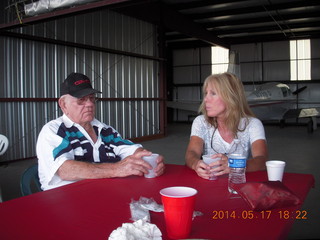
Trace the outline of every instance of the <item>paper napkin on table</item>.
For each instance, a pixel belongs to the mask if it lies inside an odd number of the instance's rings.
[[[140,219],[145,219],[145,221],[150,222],[150,215],[149,211],[158,212],[162,212],[164,211],[163,207],[164,206],[157,203],[151,198],[139,197],[141,198],[137,201],[132,200],[130,204],[131,218],[132,221],[136,221]],[[193,219],[197,216],[202,216],[203,214],[202,212],[198,211],[194,211],[193,214]]]
[[[141,219],[131,223],[123,223],[121,227],[118,228],[111,233],[109,237],[109,240],[162,240],[162,236],[161,232],[158,227],[154,224],[148,223],[145,219]]]
[[[131,220],[136,221],[140,219],[144,219],[148,222],[150,222],[150,215],[149,211],[159,212],[163,212],[163,206],[158,204],[151,198],[139,197],[141,198],[137,201],[132,200],[130,204],[131,218]]]

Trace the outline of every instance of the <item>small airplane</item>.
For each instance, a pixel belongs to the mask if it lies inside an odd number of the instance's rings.
[[[317,122],[316,118],[320,116],[320,108],[315,107],[307,108],[296,108],[297,102],[298,94],[305,90],[307,87],[298,88],[296,91],[292,92],[288,85],[282,83],[270,82],[261,85],[248,95],[247,94],[247,99],[250,106],[252,110],[259,119],[263,121],[272,120],[278,120],[281,124],[282,127],[287,119],[309,118],[308,127],[308,132],[311,132],[317,128]]]
[[[281,83],[273,82],[262,84],[256,87],[255,90],[247,94],[247,100],[250,106],[256,117],[263,121],[272,120],[276,120],[280,122],[282,127],[284,126],[285,120],[290,119],[305,118],[309,118],[310,120],[308,124],[308,132],[311,132],[317,128],[317,122],[316,118],[320,116],[320,108],[296,108],[296,105],[298,94],[305,90],[307,88],[306,86],[298,89],[296,91],[292,92],[289,86],[285,84]],[[191,111],[198,112],[200,102],[191,102],[167,101],[167,107],[178,109]]]

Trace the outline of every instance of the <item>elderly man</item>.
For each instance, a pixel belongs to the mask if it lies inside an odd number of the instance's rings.
[[[80,180],[87,179],[122,177],[133,175],[141,176],[146,173],[153,167],[142,159],[143,156],[151,155],[151,151],[144,150],[140,144],[133,144],[131,141],[122,139],[119,133],[112,127],[98,121],[95,117],[95,94],[102,92],[93,89],[89,78],[83,74],[77,73],[71,73],[61,85],[60,91],[61,95],[58,103],[63,112],[63,116],[49,122],[42,129],[38,137],[37,146],[37,153],[39,165],[39,176],[43,191],[47,190]],[[157,166],[155,170],[156,176],[162,175],[164,168],[163,158],[161,155],[157,160]]]

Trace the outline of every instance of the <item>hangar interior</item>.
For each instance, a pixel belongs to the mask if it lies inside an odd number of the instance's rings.
[[[82,72],[92,79],[94,87],[102,91],[97,104],[97,118],[117,129],[124,138],[128,138],[164,155],[167,163],[184,164],[184,154],[188,141],[192,121],[198,111],[168,105],[181,102],[200,104],[202,97],[202,85],[206,77],[213,73],[224,71],[232,65],[249,93],[265,83],[277,82],[288,85],[292,92],[303,88],[290,105],[291,109],[310,108],[320,109],[320,19],[319,14],[320,2],[313,0],[253,0],[237,1],[221,0],[217,1],[171,0],[111,0],[55,1],[41,9],[45,1],[23,0],[6,0],[0,2],[0,76],[3,84],[0,90],[0,112],[1,118],[0,133],[9,138],[9,148],[0,158],[0,180],[3,202],[19,196],[19,179],[24,169],[36,161],[35,147],[38,134],[45,123],[61,115],[57,102],[59,95],[60,84],[70,72]],[[287,120],[285,126],[281,125],[281,118],[270,117],[276,110],[268,106],[262,113],[268,113],[264,120],[270,157],[274,159],[285,159],[288,163],[286,171],[313,174],[316,179],[316,186],[310,193],[303,207],[308,210],[310,216],[307,221],[295,222],[289,239],[320,239],[318,205],[320,194],[318,187],[319,171],[315,166],[319,154],[318,147],[320,142],[317,115],[311,132],[307,128],[311,118],[294,117]]]

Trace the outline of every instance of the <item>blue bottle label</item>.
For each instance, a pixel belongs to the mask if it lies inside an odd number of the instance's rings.
[[[243,157],[245,156],[235,154],[231,154],[228,159],[230,169],[231,168],[245,168],[246,166],[246,157]]]

